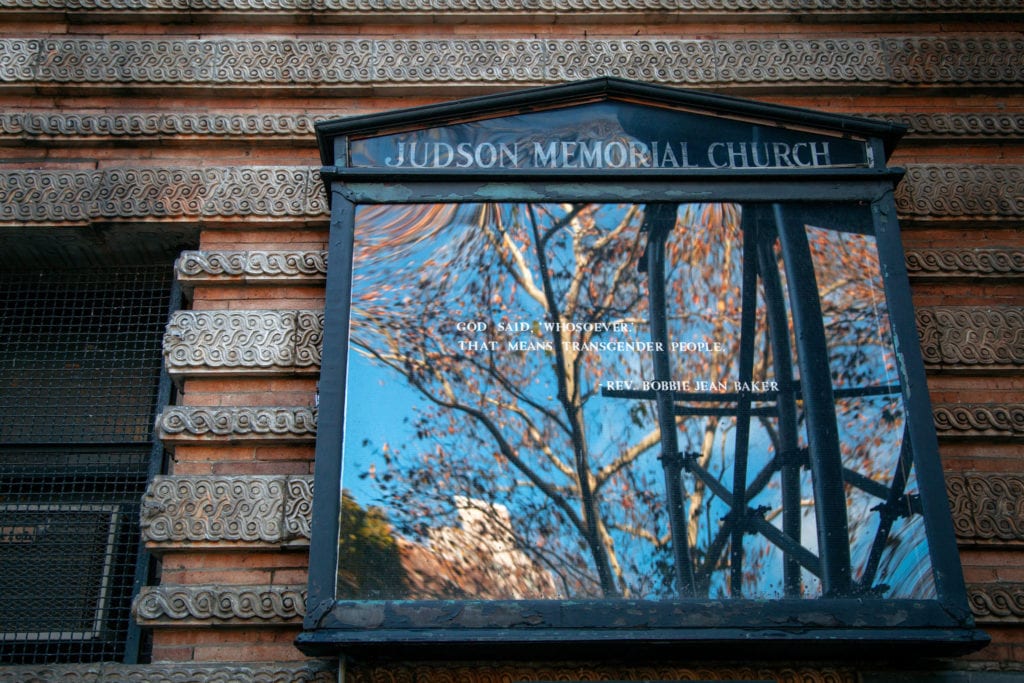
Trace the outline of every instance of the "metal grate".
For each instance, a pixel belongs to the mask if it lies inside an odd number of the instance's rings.
[[[170,267],[137,267],[55,272],[0,273],[0,661],[31,663],[124,659],[131,631],[129,609],[138,558],[138,507],[151,469],[153,416],[159,400],[162,334],[166,323],[172,279]]]

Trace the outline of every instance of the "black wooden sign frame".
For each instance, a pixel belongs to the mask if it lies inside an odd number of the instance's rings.
[[[884,164],[903,130],[893,125],[611,79],[593,81],[480,98],[455,103],[328,122],[317,126],[331,211],[329,261],[320,388],[309,595],[304,631],[296,643],[309,654],[380,654],[400,648],[412,654],[477,657],[582,655],[605,658],[640,649],[657,648],[734,656],[738,642],[751,655],[817,658],[833,655],[862,657],[866,650],[905,655],[946,655],[978,649],[988,638],[973,627],[950,518],[903,257],[893,192],[903,173]],[[891,598],[856,592],[849,567],[829,559],[827,548],[820,548],[824,589],[820,598],[728,599],[698,596],[683,590],[674,599],[362,599],[338,598],[338,552],[353,254],[357,207],[371,205],[491,202],[640,202],[650,207],[696,202],[736,202],[768,225],[786,207],[821,209],[853,207],[868,219],[876,243],[898,363],[905,418],[905,445],[900,470],[914,469],[919,495],[903,497],[903,480],[878,493],[913,504],[926,529],[935,598]],[[864,162],[817,167],[812,164],[759,168],[743,167],[738,150],[704,145],[710,164],[653,168],[561,168],[557,167],[459,168],[454,148],[433,148],[435,163],[409,169],[398,163],[352,165],[353,142],[398,132],[608,100],[689,112],[788,130],[820,132],[864,141]],[[736,539],[771,525],[752,520],[738,484],[722,495],[747,517],[728,532]],[[678,447],[662,442],[662,459],[694,476],[702,476],[699,465],[688,463]],[[805,412],[814,413],[814,389],[806,387],[797,399]],[[751,415],[751,395],[733,395],[735,409]],[[853,478],[836,469],[831,476],[840,489]],[[473,167],[472,150],[465,147],[463,157]],[[623,159],[605,150],[605,161]],[[805,418],[812,433],[817,428],[812,417]],[[852,482],[871,489],[871,482]]]

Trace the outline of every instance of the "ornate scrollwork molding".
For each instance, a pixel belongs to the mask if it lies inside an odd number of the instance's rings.
[[[972,544],[991,544],[1024,543],[1024,475],[1016,474],[946,473],[946,485],[957,536],[960,541]]]
[[[141,626],[209,626],[226,624],[243,625],[273,625],[300,621],[305,614],[306,586],[240,586],[163,585],[142,588],[134,603],[133,614]]]
[[[1024,134],[1024,115],[1007,113],[972,113],[968,114],[946,113],[921,114],[889,114],[875,115],[886,120],[907,125],[910,130],[908,136],[926,138],[1015,138]]]
[[[287,492],[284,508],[284,533],[286,538],[309,539],[311,535],[312,505],[313,495],[313,477],[291,476],[287,482]]]
[[[315,138],[314,124],[322,118],[304,114],[257,114],[178,112],[162,113],[91,113],[69,112],[0,112],[0,136],[26,138],[154,138],[172,137],[177,138],[269,138],[306,139],[312,144]]]
[[[1024,216],[1024,166],[954,166],[908,165],[906,179],[897,189],[896,200],[899,211],[914,218],[972,218],[1010,216],[1018,217]]]
[[[1024,41],[1013,34],[1004,36],[923,38],[731,39],[394,39],[186,39],[164,38],[121,40],[66,38],[0,40],[0,79],[10,85],[112,84],[245,87],[249,84],[286,87],[315,86],[319,88],[421,84],[473,84],[478,85],[541,84],[613,75],[660,83],[698,85],[741,83],[812,83],[823,86],[857,83],[861,85],[986,83],[1007,84],[1024,82],[1019,63]]]
[[[329,212],[318,170],[290,167],[240,167],[195,169],[163,168],[134,169],[126,168],[101,171],[57,171],[17,170],[0,172],[0,224],[26,224],[146,219],[188,220],[229,218],[243,216],[278,221],[325,220]],[[943,219],[978,220],[1017,219],[1024,215],[1024,166],[955,166],[909,165],[906,179],[896,193],[897,206],[904,217],[916,220]]]
[[[184,2],[180,0],[1,0],[0,9],[24,9],[78,11],[92,10],[144,12],[159,11],[275,13],[338,13],[362,15],[385,15],[399,13],[440,13],[472,16],[484,13],[501,13],[503,17],[521,16],[526,20],[535,19],[538,14],[569,14],[594,12],[633,15],[670,10],[689,13],[709,13],[715,16],[721,12],[787,14],[797,13],[804,15],[815,11],[803,0],[625,0],[547,0],[541,3],[513,2],[506,0],[399,0],[388,2],[369,0],[204,0],[200,2]],[[947,12],[954,11],[975,13],[998,12],[1016,12],[1021,8],[1012,0],[961,0],[954,6],[940,0],[903,0],[898,6],[904,11]],[[833,0],[823,12],[862,14],[884,11],[888,8],[875,0]]]
[[[0,112],[0,137],[36,140],[65,140],[69,138],[97,139],[102,138],[175,138],[232,139],[239,138],[305,140],[311,147],[314,143],[314,123],[327,117],[302,114],[259,114],[171,112],[161,113]],[[1024,135],[1024,115],[1003,113],[974,113],[908,114],[873,114],[877,118],[908,125],[910,137],[951,139],[1008,138]]]
[[[173,377],[207,374],[247,374],[266,371],[297,373],[316,372],[320,363],[323,325],[323,313],[318,311],[189,311],[177,311],[169,320],[163,340],[163,352],[166,366]]]
[[[144,218],[197,219],[248,216],[276,219],[322,219],[327,213],[327,205],[318,170],[298,167],[235,167],[231,168],[122,168],[92,171],[37,170],[0,172],[0,223],[45,223]]]
[[[327,251],[186,251],[181,254],[175,265],[178,282],[188,289],[198,284],[227,284],[239,282],[265,284],[319,284],[325,282],[327,265]]]
[[[920,249],[908,249],[905,253],[908,274],[914,279],[937,278],[1016,278],[1024,277],[1024,249],[1006,248],[986,248],[966,249],[944,248],[922,248]]]
[[[882,39],[888,67],[892,70],[890,78],[900,84],[917,83],[923,84],[946,83],[990,83],[1024,78],[1024,74],[1019,69],[1019,52],[1021,45],[1015,38],[1007,37],[960,37],[952,39],[938,38],[894,37]],[[977,50],[1007,50],[1003,55],[980,54]],[[1016,77],[1009,74],[1014,68],[1017,72]],[[1019,50],[1016,55],[1009,54],[1015,50]],[[1018,67],[1009,66],[1016,62]]]
[[[964,438],[985,437],[1001,439],[1024,437],[1024,404],[938,404],[933,407],[933,417],[939,438]]]
[[[969,585],[967,590],[969,603],[973,613],[978,622],[982,624],[1017,623],[1024,622],[1024,584],[1014,583],[994,583],[990,584],[977,584]]]
[[[916,314],[917,327],[921,340],[922,354],[926,364],[935,368],[970,369],[982,366],[986,368],[1014,368],[1024,366],[1024,307],[998,307],[936,306],[919,308]]]
[[[321,359],[324,323],[324,312],[318,311],[299,310],[295,312],[295,338],[294,343],[296,367],[305,368],[315,368],[318,372]]]
[[[356,663],[346,668],[346,680],[350,683],[412,683],[418,681],[428,681],[432,683],[485,683],[504,680],[519,681],[526,683],[541,681],[688,681],[746,681],[750,680],[797,681],[801,683],[855,683],[860,679],[854,670],[829,666],[748,666],[725,663],[698,665],[663,665],[641,666],[587,664],[583,665],[529,664],[513,662],[504,664],[471,665],[446,664],[376,664]]]
[[[273,475],[195,476],[158,476],[151,482],[142,501],[141,522],[142,537],[151,549],[168,552],[201,544],[230,542],[232,547],[291,546],[304,546],[309,544],[312,492],[312,477]]]
[[[250,683],[334,683],[337,679],[337,665],[331,662],[313,660],[293,663],[220,662],[213,664],[174,661],[137,665],[110,663],[0,666],[0,683],[52,682],[73,683],[236,683],[241,680]]]
[[[158,416],[156,426],[159,437],[170,447],[178,443],[190,443],[214,441],[278,442],[305,443],[314,441],[316,434],[316,414],[314,409],[306,407],[262,407],[170,406]]]

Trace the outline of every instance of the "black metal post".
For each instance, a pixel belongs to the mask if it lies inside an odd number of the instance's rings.
[[[791,351],[785,301],[773,247],[774,229],[760,236],[757,249],[760,265],[760,271],[765,294],[769,337],[778,390],[777,401],[778,420],[779,456],[782,462],[781,471],[782,526],[784,534],[801,544],[800,465],[795,455],[799,447],[799,430]],[[787,596],[796,597],[802,593],[800,565],[795,559],[787,555],[784,560],[784,591]]]
[[[678,208],[673,204],[649,204],[646,208],[643,228],[648,234],[646,261],[651,338],[655,347],[653,355],[654,373],[658,388],[655,395],[660,433],[661,459],[664,475],[677,585],[680,595],[692,598],[695,594],[695,579],[689,544],[684,503],[685,497],[682,481],[682,460],[679,453],[677,429],[672,391],[668,389],[672,378],[666,318],[665,242],[674,227]]]
[[[737,407],[733,468],[733,527],[730,554],[730,592],[733,597],[740,597],[742,593],[743,561],[743,537],[747,529],[747,497],[746,488],[751,412],[751,391],[741,391]],[[743,386],[748,386],[753,378],[756,326],[757,298],[757,223],[744,212],[742,220],[743,243],[741,307],[740,351],[738,373]]]
[[[818,289],[806,233],[803,225],[788,225],[780,204],[774,204],[773,213],[782,248],[794,322],[812,471],[819,554],[822,566],[823,596],[837,598],[851,593],[851,566],[845,492],[829,360]]]

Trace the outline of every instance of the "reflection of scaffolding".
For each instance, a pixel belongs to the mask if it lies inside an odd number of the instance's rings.
[[[648,204],[642,229],[649,237],[640,270],[647,272],[651,336],[656,348],[653,359],[655,390],[604,390],[605,397],[655,400],[661,436],[661,454],[678,592],[685,597],[697,596],[728,542],[730,595],[742,596],[743,534],[759,534],[783,553],[783,588],[786,596],[800,596],[802,569],[820,578],[824,597],[856,596],[884,589],[875,585],[876,573],[894,523],[899,517],[921,512],[918,496],[905,494],[912,458],[908,435],[904,432],[898,462],[889,487],[842,465],[835,405],[836,399],[898,394],[899,386],[874,386],[834,390],[818,288],[803,221],[785,220],[782,207],[746,206],[743,213],[742,299],[738,372],[741,387],[751,386],[754,368],[758,277],[764,290],[768,333],[778,390],[725,392],[681,392],[669,390],[673,378],[668,343],[665,261],[665,242],[677,223],[677,204]],[[736,424],[732,488],[728,487],[700,464],[699,455],[678,451],[677,418],[698,415],[735,416]],[[730,509],[706,553],[708,569],[697,577],[689,544],[682,473],[683,469],[698,479]],[[845,489],[847,483],[881,499],[878,528],[859,582],[852,577]],[[778,453],[747,485],[751,418],[766,416],[778,418]],[[801,542],[801,468],[811,471],[817,535],[817,553]],[[748,502],[764,489],[777,471],[781,477],[781,530],[765,518],[766,509],[751,507]],[[781,246],[794,326],[800,380],[795,379],[787,313],[781,277],[773,246],[777,238]],[[798,401],[802,402],[809,446],[800,448]]]

